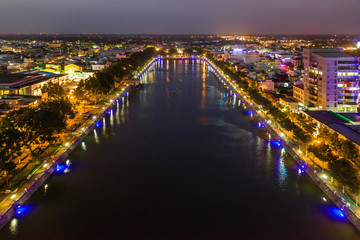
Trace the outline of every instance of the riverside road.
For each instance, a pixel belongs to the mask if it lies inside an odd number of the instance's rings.
[[[269,140],[268,133],[254,116],[238,102],[232,94],[220,84],[215,74],[210,71],[207,65],[199,60],[160,60],[155,63],[154,68],[146,73],[143,79],[143,87],[125,100],[118,103],[69,157],[70,168],[63,173],[56,174],[27,202],[28,211],[10,221],[0,233],[0,239],[360,239],[358,232],[347,220],[336,215],[335,206],[324,200],[325,195],[306,175],[299,173],[298,165],[286,153],[283,149]]]

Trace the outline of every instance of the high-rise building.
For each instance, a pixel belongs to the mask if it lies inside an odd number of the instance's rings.
[[[304,73],[304,103],[306,106],[324,110],[330,110],[338,112],[357,112],[359,97],[359,65],[358,58],[344,53],[336,49],[308,48],[303,49]]]

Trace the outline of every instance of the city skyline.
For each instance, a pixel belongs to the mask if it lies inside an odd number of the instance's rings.
[[[360,239],[360,20],[359,16],[360,0],[221,0],[119,0],[59,0],[0,0],[0,239],[117,239],[228,239]]]
[[[38,0],[28,2],[21,1],[6,1],[1,4],[0,15],[0,33],[111,33],[130,34],[162,34],[166,33],[173,34],[219,34],[228,33],[253,34],[357,34],[360,21],[357,15],[357,10],[360,6],[360,2],[353,0],[342,2],[331,0],[321,0],[314,2],[309,0],[301,1],[287,1],[281,0],[265,1],[261,0],[248,2],[240,0],[210,1],[201,0],[193,1],[175,1],[155,0],[150,2],[143,0],[134,1],[126,0],[119,2],[108,0],[102,1],[101,5],[95,1],[78,0],[74,2],[61,1],[57,2],[49,2]]]

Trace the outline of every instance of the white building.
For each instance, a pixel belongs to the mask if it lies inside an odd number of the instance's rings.
[[[359,83],[358,79],[359,75],[358,61],[358,57],[354,57],[343,53],[335,49],[307,48],[303,50],[304,72],[304,97],[305,105],[319,109],[326,110],[330,110],[340,112],[356,112],[358,105]]]

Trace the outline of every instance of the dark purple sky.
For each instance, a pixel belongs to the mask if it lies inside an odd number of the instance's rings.
[[[55,0],[0,0],[0,33],[133,33],[242,33],[247,34],[288,33],[310,33],[314,34],[327,33],[337,33],[360,34],[360,0],[175,0]]]

